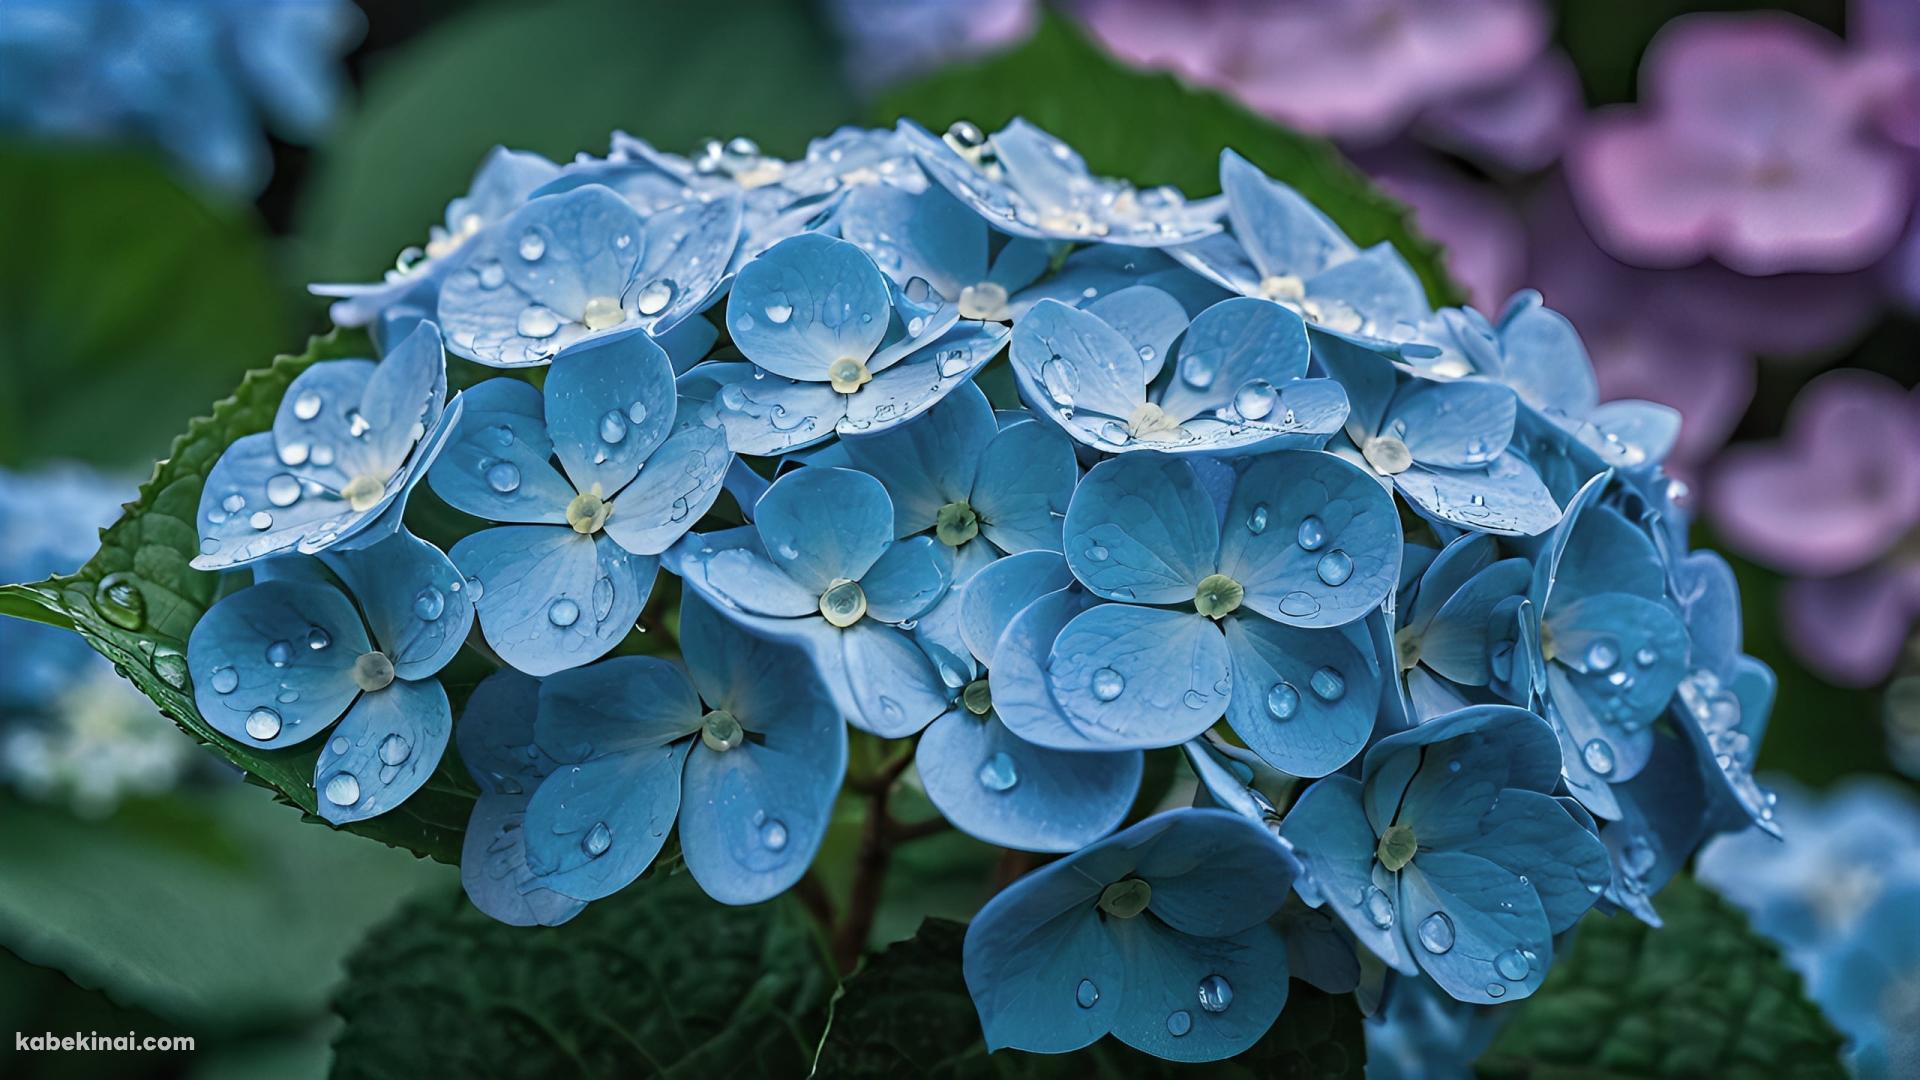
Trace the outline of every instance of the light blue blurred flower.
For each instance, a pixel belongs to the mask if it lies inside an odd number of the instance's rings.
[[[930,535],[896,540],[893,506],[884,486],[874,477],[850,469],[806,466],[774,482],[753,508],[753,527],[687,536],[668,556],[668,564],[686,586],[716,606],[723,616],[753,633],[805,648],[837,708],[853,725],[890,739],[911,735],[947,709],[950,691],[931,661],[909,636],[910,625],[939,602],[952,581],[952,555]]]
[[[1175,188],[1163,187],[1140,191],[1124,181],[1093,175],[1079,155],[1065,143],[1023,119],[1016,118],[1000,131],[988,136],[966,121],[955,123],[944,136],[935,136],[911,120],[901,119],[897,129],[913,149],[927,174],[1003,233],[1030,238],[1152,247],[1182,244],[1217,232],[1221,199],[1189,201]]]
[[[1486,1004],[1530,996],[1552,965],[1553,936],[1571,927],[1594,902],[1610,879],[1607,852],[1576,811],[1551,795],[1558,781],[1560,749],[1552,729],[1536,715],[1517,708],[1495,705],[1460,710],[1380,741],[1367,750],[1359,780],[1343,775],[1325,777],[1307,790],[1289,812],[1281,829],[1308,869],[1312,902],[1328,905],[1360,942],[1398,972],[1411,976],[1423,972],[1457,1000]]]
[[[467,391],[468,413],[458,435],[429,475],[434,492],[454,508],[503,525],[464,536],[451,550],[452,559],[472,581],[482,634],[502,660],[528,674],[542,676],[592,661],[613,648],[633,628],[651,592],[659,555],[689,530],[715,501],[731,460],[722,434],[704,409],[677,406],[674,375],[665,352],[638,327],[571,347],[551,364],[542,390],[513,378],[492,379]]]
[[[153,3],[136,0],[10,0],[0,27],[0,127],[56,138],[154,143],[196,179],[235,195],[250,196],[264,185],[271,170],[271,152],[261,131],[263,124],[291,143],[311,144],[323,137],[344,97],[345,78],[339,62],[364,33],[364,17],[348,0],[297,0],[260,4],[199,0]]]
[[[706,388],[693,392],[712,403],[736,453],[771,455],[809,446],[839,434],[876,434],[918,416],[968,380],[1002,347],[1008,334],[1004,326],[959,318],[958,309],[925,289],[919,298],[891,283],[866,253],[852,243],[820,234],[805,234],[786,239],[744,265],[732,286],[726,320],[736,346],[749,363],[709,363],[688,373]]]
[[[1298,865],[1271,833],[1251,821],[1222,809],[1182,809],[1159,814],[1051,864],[1012,884],[982,908],[967,930],[963,970],[990,1049],[1009,1047],[1040,1053],[1065,1053],[1090,1045],[1106,1034],[1154,1056],[1175,1061],[1215,1061],[1244,1051],[1265,1034],[1286,1003],[1289,967],[1286,941],[1270,922],[1288,895]]]
[[[423,322],[380,363],[362,359],[320,361],[300,373],[286,389],[270,430],[240,437],[228,445],[208,475],[199,499],[200,552],[191,565],[202,570],[226,569],[284,553],[315,554],[328,549],[368,546],[398,532],[408,495],[451,439],[461,412],[461,400],[448,401],[445,363],[438,327]]]
[[[1290,310],[1260,301],[1237,297],[1209,306],[1187,324],[1184,307],[1161,290],[1139,285],[1105,294],[1081,310],[1047,298],[1036,303],[1015,325],[1011,355],[1021,398],[1083,444],[1110,454],[1144,450],[1164,453],[1245,454],[1280,448],[1320,448],[1348,416],[1346,393],[1334,380],[1307,378],[1309,350],[1304,324]],[[1182,339],[1172,378],[1160,377],[1175,338]]]
[[[1221,154],[1220,179],[1230,230],[1169,249],[1174,257],[1231,292],[1276,302],[1298,312],[1317,333],[1400,356],[1430,311],[1422,285],[1403,257],[1385,241],[1362,251],[1331,220],[1288,185],[1273,180],[1229,148]]]
[[[1051,636],[1038,632],[1043,612],[1024,611],[997,646],[1010,662],[1022,651],[1025,666],[1006,673],[1042,679],[1051,707],[1036,685],[1023,688],[1036,707],[1001,711],[1007,723],[1028,740],[1063,749],[1177,746],[1225,716],[1243,740],[1274,766],[1297,775],[1323,775],[1354,757],[1368,737],[1385,674],[1365,635],[1341,628],[1363,618],[1392,592],[1402,543],[1397,515],[1385,490],[1334,455],[1280,450],[1251,460],[1238,473],[1214,463],[1199,471],[1184,458],[1133,454],[1100,463],[1082,481],[1068,510],[1064,536],[1067,561],[1075,577],[1099,603],[1068,612]]]
[[[447,556],[404,530],[363,549],[330,551],[322,561],[287,556],[255,565],[256,584],[219,600],[196,624],[189,638],[187,659],[199,712],[217,731],[245,745],[268,750],[294,746],[333,729],[315,764],[314,781],[320,816],[337,825],[384,814],[412,794],[434,773],[452,730],[452,716],[446,693],[434,677],[463,645],[473,620],[472,594]]]
[[[686,867],[709,895],[729,905],[759,903],[787,889],[805,872],[824,836],[846,764],[846,727],[800,651],[747,635],[695,596],[683,608],[679,634],[687,668],[654,657],[620,657],[553,675],[541,684],[534,745],[557,763],[527,803],[522,831],[534,885],[583,900],[599,899],[624,887],[651,866],[676,818]]]

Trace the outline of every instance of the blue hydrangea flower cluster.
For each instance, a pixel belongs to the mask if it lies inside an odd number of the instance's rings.
[[[217,189],[249,197],[265,184],[271,169],[271,152],[262,131],[263,124],[291,143],[312,143],[324,134],[344,98],[346,81],[340,60],[364,34],[364,16],[349,0],[272,0],[256,3],[210,0],[10,0],[0,32],[0,128],[49,138],[150,143],[166,154],[182,171]]]
[[[1018,120],[1001,131],[840,130],[786,162],[739,138],[682,158],[620,134],[608,154],[563,164],[495,151],[417,255],[377,284],[320,286],[340,324],[368,327],[385,358],[314,363],[289,387],[271,430],[234,442],[205,484],[200,567],[253,573],[203,618],[189,650],[198,706],[230,738],[265,749],[322,739],[313,781],[322,815],[341,823],[388,811],[425,782],[451,739],[479,788],[462,873],[474,903],[512,924],[556,924],[646,873],[675,832],[688,870],[717,901],[752,904],[794,885],[822,843],[854,738],[916,741],[909,777],[954,826],[993,845],[1058,856],[987,903],[967,934],[965,972],[990,1046],[1067,1052],[1107,1035],[1170,1060],[1222,1059],[1256,1042],[1285,1007],[1289,973],[1344,992],[1369,956],[1414,993],[1485,1005],[1525,999],[1548,974],[1559,938],[1593,906],[1658,920],[1654,894],[1710,833],[1771,823],[1771,801],[1749,774],[1771,702],[1771,674],[1740,651],[1738,597],[1727,564],[1687,545],[1661,464],[1677,433],[1671,409],[1600,400],[1586,353],[1567,321],[1524,292],[1496,317],[1430,305],[1415,273],[1391,245],[1360,245],[1297,193],[1228,150],[1213,199],[1096,176],[1066,144]],[[1129,823],[1152,753],[1187,762],[1192,804]],[[437,674],[462,649],[496,667],[455,715]]]

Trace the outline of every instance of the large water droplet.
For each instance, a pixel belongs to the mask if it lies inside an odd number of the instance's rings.
[[[578,604],[571,599],[561,598],[553,601],[549,606],[547,614],[549,620],[554,626],[564,628],[573,625],[578,619],[580,612]]]
[[[274,739],[282,730],[282,719],[276,710],[261,705],[250,712],[245,722],[245,730],[249,736],[257,741],[264,742]]]
[[[1316,516],[1309,515],[1300,522],[1297,533],[1297,542],[1302,549],[1310,552],[1319,550],[1327,541],[1327,533],[1323,522]]]
[[[1352,558],[1341,549],[1335,549],[1322,556],[1317,565],[1317,573],[1321,580],[1329,586],[1340,586],[1350,579],[1354,568]]]
[[[356,776],[347,772],[340,772],[331,777],[327,782],[324,789],[325,798],[336,806],[347,807],[357,802],[360,797],[360,786]]]
[[[582,839],[582,850],[591,858],[596,858],[602,855],[610,848],[612,841],[611,830],[605,822],[596,822],[588,831]]]
[[[1288,720],[1296,714],[1300,701],[1300,697],[1295,687],[1286,681],[1279,681],[1270,687],[1266,696],[1266,706],[1270,715],[1277,720]]]
[[[1211,974],[1198,983],[1197,995],[1200,1006],[1209,1013],[1221,1013],[1229,1008],[1233,999],[1233,990],[1227,979],[1219,974]]]
[[[1099,701],[1113,701],[1124,691],[1125,679],[1119,672],[1111,668],[1103,667],[1093,673],[1090,685],[1093,694]]]
[[[978,778],[983,787],[992,792],[1004,792],[1013,788],[1018,782],[1018,776],[1015,764],[1012,758],[1004,752],[995,752],[979,769]]]
[[[1454,926],[1450,918],[1443,912],[1433,912],[1422,921],[1418,930],[1418,937],[1423,947],[1432,953],[1437,955],[1446,953],[1453,947],[1455,936]]]

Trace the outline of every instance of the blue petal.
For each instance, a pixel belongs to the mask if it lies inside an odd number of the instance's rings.
[[[859,580],[867,601],[869,617],[884,623],[902,624],[916,619],[938,603],[952,581],[952,554],[932,537],[920,536],[894,542]]]
[[[1548,531],[1559,521],[1561,511],[1532,467],[1512,453],[1503,453],[1483,470],[1464,470],[1412,468],[1393,477],[1399,491],[1424,514],[1462,528],[1504,535],[1534,536]]]
[[[837,444],[849,465],[880,480],[893,505],[895,535],[904,537],[933,528],[940,508],[951,502],[967,503],[981,457],[998,430],[987,398],[977,387],[968,383],[916,419],[875,436],[847,439]]]
[[[455,743],[464,764],[479,786],[482,796],[525,796],[557,765],[535,742],[534,726],[539,706],[540,681],[508,668],[501,668],[484,678],[471,692],[455,727]]]
[[[606,536],[586,537],[563,526],[502,526],[470,535],[457,543],[450,554],[456,566],[479,586],[473,599],[484,638],[504,662],[528,674],[542,676],[592,661],[613,648],[634,626],[651,591],[658,559],[629,554]]]
[[[1264,1036],[1282,1011],[1288,992],[1288,959],[1285,941],[1274,927],[1262,923],[1226,937],[1196,937],[1144,918],[1110,921],[1108,925],[1126,968],[1125,998],[1112,1022],[1112,1034],[1123,1043],[1165,1060],[1192,1062],[1218,1061],[1239,1054]],[[1231,988],[1230,1005],[1217,1013],[1201,1006],[1200,986],[1219,979]]]
[[[602,497],[611,497],[636,476],[642,464],[673,429],[675,416],[674,376],[665,352],[642,331],[632,329],[569,349],[551,364],[543,391],[547,431],[557,457],[574,487],[584,493],[597,486]]]
[[[1270,619],[1296,626],[1322,627],[1343,625],[1362,618],[1390,595],[1398,580],[1402,541],[1398,514],[1390,495],[1370,475],[1335,455],[1308,451],[1277,451],[1254,460],[1238,480],[1227,509],[1219,556],[1220,571],[1243,585],[1246,606]]]
[[[1146,285],[1133,285],[1104,293],[1084,306],[1084,310],[1119,331],[1132,345],[1141,365],[1142,384],[1151,383],[1162,369],[1180,335],[1187,331],[1190,319],[1181,304],[1166,292]]]
[[[1137,793],[1144,763],[1138,751],[1108,754],[1053,751],[1021,740],[991,714],[981,717],[957,708],[943,715],[924,731],[916,748],[916,766],[930,801],[959,829],[989,844],[1029,851],[1073,852],[1113,830],[1123,820]]]
[[[317,735],[347,710],[360,691],[350,672],[357,658],[371,649],[362,623],[350,600],[332,586],[290,581],[271,581],[241,590],[218,601],[196,623],[188,640],[188,660],[198,711],[218,731],[249,746],[273,748],[291,746]]]
[[[1520,789],[1506,789],[1479,824],[1479,834],[1462,845],[1461,850],[1480,857],[1524,878],[1538,895],[1553,934],[1568,930],[1592,905],[1612,877],[1607,850],[1595,835],[1579,824],[1556,799],[1548,795]]]
[[[1453,850],[1421,852],[1400,875],[1399,920],[1407,949],[1431,978],[1456,999],[1483,1005],[1527,998],[1539,987],[1552,960],[1552,932],[1538,896],[1514,874],[1485,859]],[[1448,921],[1450,946],[1439,953],[1422,943],[1421,927],[1436,915]],[[1519,977],[1507,976],[1520,963],[1527,965]],[[1506,958],[1518,951],[1518,960]],[[1503,963],[1516,966],[1502,970]]]
[[[408,681],[400,678],[381,690],[362,694],[333,731],[316,761],[314,776],[319,815],[335,825],[364,820],[392,810],[422,786],[436,770],[452,730],[452,713],[446,694],[437,680]]]
[[[428,472],[428,481],[436,495],[457,509],[494,522],[565,524],[565,510],[576,490],[549,462],[554,449],[546,431],[542,393],[530,384],[517,379],[494,378],[463,392],[464,416],[455,439]]]
[[[1412,973],[1413,961],[1402,949],[1402,940],[1395,926],[1396,912],[1392,897],[1375,886],[1371,875],[1377,838],[1361,806],[1361,784],[1347,776],[1333,775],[1314,782],[1298,799],[1282,824],[1282,834],[1293,846],[1328,907],[1367,948],[1396,970]]]
[[[421,680],[436,673],[449,662],[465,642],[474,620],[473,602],[461,574],[440,550],[404,530],[365,549],[330,552],[325,561],[358,601],[375,644],[392,661],[397,679]]]
[[[1297,314],[1275,303],[1237,296],[1211,306],[1194,319],[1181,345],[1176,375],[1161,396],[1160,403],[1173,417],[1184,419],[1225,407],[1244,420],[1260,423],[1281,407],[1276,395],[1284,385],[1307,374],[1309,349],[1305,324]]]
[[[621,547],[636,554],[655,555],[669,547],[708,511],[717,499],[732,461],[722,429],[696,420],[683,425],[648,458],[642,471],[614,500],[604,529]]]
[[[1125,335],[1093,314],[1048,299],[1039,303],[1014,325],[1010,355],[1023,400],[1067,427],[1070,435],[1075,429],[1064,421],[1079,411],[1124,422],[1146,401],[1142,363],[1135,347]]]
[[[985,281],[988,269],[988,230],[980,217],[937,184],[918,195],[886,183],[860,185],[848,194],[834,216],[843,238],[861,248],[896,281],[904,282],[919,276],[948,299],[957,299],[962,289]]]
[[[848,356],[864,363],[877,349],[887,331],[890,303],[886,280],[870,258],[853,244],[811,232],[785,239],[747,263],[736,277],[729,297],[727,321],[735,344],[751,362],[772,373],[794,379],[825,382],[830,365]]]
[[[684,739],[648,753],[618,754],[560,768],[546,779],[528,802],[523,826],[528,862],[542,887],[581,900],[592,901],[615,893],[645,872],[659,852],[678,812],[681,793],[681,771],[692,740]]]
[[[1518,406],[1513,392],[1497,384],[1472,380],[1437,382],[1413,380],[1404,384],[1389,406],[1384,431],[1403,440],[1416,463],[1460,470],[1487,465],[1504,451],[1511,440]]]
[[[1559,717],[1595,774],[1614,781],[1629,779],[1644,765],[1652,747],[1651,723],[1667,705],[1688,670],[1688,642],[1685,627],[1667,604],[1624,593],[1602,593],[1552,607],[1545,628],[1556,651],[1547,671],[1550,694]]]
[[[1232,665],[1234,691],[1226,717],[1243,742],[1274,767],[1296,776],[1317,777],[1335,771],[1357,755],[1371,734],[1381,686],[1380,670],[1341,630],[1300,630],[1256,617],[1231,617],[1223,623]]]
[[[1054,552],[1033,551],[1015,554],[995,561],[955,588],[961,606],[959,631],[968,651],[982,664],[990,663],[1001,636],[1019,612],[1043,596],[1072,585],[1073,579],[1063,559]]]
[[[1001,428],[978,457],[978,469],[968,501],[978,515],[981,534],[996,547],[1011,554],[1033,550],[1060,551],[1063,543],[1063,520],[1080,473],[1071,443],[1053,428],[1033,419]]]
[[[1289,186],[1269,178],[1255,166],[1230,149],[1221,152],[1220,183],[1229,205],[1228,215],[1232,230],[1262,277],[1276,275],[1309,276],[1324,268],[1331,259],[1355,250],[1352,243],[1331,220]]]
[[[526,863],[525,811],[529,795],[488,794],[477,800],[467,823],[461,855],[460,874],[464,891],[476,908],[495,919],[512,926],[561,925],[585,909],[586,903],[534,885],[536,876]]]
[[[510,217],[472,239],[442,288],[437,315],[454,353],[498,368],[545,364],[561,350],[593,333],[583,322],[589,300],[625,301],[645,245],[643,221],[633,207],[608,188],[591,185],[531,200]],[[615,241],[622,236],[631,239],[624,247]]]
[[[848,469],[809,467],[788,473],[776,481],[755,507],[755,524],[768,557],[798,583],[818,596],[837,580],[860,581],[886,550],[894,536],[892,505],[885,488],[875,477]]]
[[[1066,555],[1076,577],[1098,594],[1109,599],[1164,604],[1191,602],[1198,582],[1213,571],[1221,538],[1215,514],[1191,467],[1176,458],[1154,455],[1134,455],[1105,461],[1093,468],[1081,482],[1069,504],[1064,529]]]
[[[704,713],[687,672],[677,665],[655,657],[625,656],[555,674],[542,681],[534,730],[536,745],[557,763],[576,764],[622,755],[657,757],[655,751],[698,730]]]
[[[1061,710],[1095,743],[1113,748],[1149,748],[1176,745],[1201,733],[1223,714],[1233,686],[1227,648],[1220,630],[1202,615],[1109,603],[1080,614],[1058,634],[1047,663],[1047,681]]]

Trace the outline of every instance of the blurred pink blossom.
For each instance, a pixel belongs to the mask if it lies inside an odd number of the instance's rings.
[[[1641,67],[1641,104],[1599,111],[1566,158],[1582,214],[1604,248],[1626,261],[1653,267],[1679,267],[1709,256],[1744,274],[1768,274],[1794,270],[1837,272],[1866,267],[1888,251],[1905,221],[1911,204],[1906,164],[1896,149],[1865,128],[1868,108],[1858,61],[1837,38],[1802,20],[1777,13],[1681,16],[1659,31]]]
[[[1809,665],[1832,681],[1848,685],[1872,685],[1889,675],[1920,606],[1920,553],[1911,548],[1920,517],[1920,412],[1911,394],[1886,377],[1858,369],[1840,369],[1815,378],[1796,398],[1780,441],[1737,445],[1723,453],[1707,501],[1713,522],[1729,547],[1795,577],[1783,594],[1783,624],[1789,642]]]

